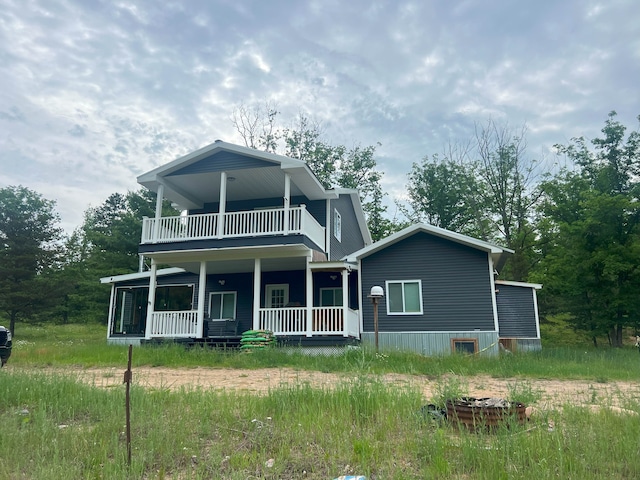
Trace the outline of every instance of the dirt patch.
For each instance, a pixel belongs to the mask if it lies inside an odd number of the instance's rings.
[[[288,368],[268,368],[255,370],[203,368],[170,368],[141,367],[133,369],[133,383],[146,388],[177,390],[181,388],[238,391],[254,394],[264,394],[270,389],[288,385],[307,384],[316,387],[330,388],[338,383],[355,379],[354,375],[305,371]],[[636,382],[610,382],[604,383],[568,380],[506,379],[480,375],[461,379],[462,384],[467,386],[467,394],[476,397],[507,397],[515,384],[519,385],[539,394],[540,400],[536,403],[539,408],[558,408],[568,402],[575,405],[602,404],[621,407],[625,398],[640,398],[640,384]],[[81,369],[66,368],[64,374],[76,375],[81,380],[99,387],[110,388],[122,385],[124,369],[102,368]],[[386,374],[377,377],[386,383],[399,386],[412,386],[421,390],[426,401],[432,399],[441,380],[434,380],[420,375]]]

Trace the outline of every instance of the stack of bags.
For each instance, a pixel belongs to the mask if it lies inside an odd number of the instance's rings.
[[[241,350],[248,351],[267,348],[276,344],[276,339],[272,331],[266,330],[250,330],[242,333],[241,344]]]

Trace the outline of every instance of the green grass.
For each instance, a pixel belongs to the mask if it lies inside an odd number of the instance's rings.
[[[523,353],[498,357],[453,355],[428,357],[402,352],[386,352],[377,354],[369,348],[355,349],[334,357],[315,357],[274,349],[246,354],[235,352],[223,352],[200,347],[187,349],[181,345],[169,345],[134,347],[133,366],[140,366],[242,368],[286,367],[327,372],[364,372],[376,374],[392,372],[431,376],[436,378],[449,373],[465,376],[485,374],[497,377],[585,379],[599,383],[618,380],[637,380],[640,360],[637,349],[630,347],[622,349],[600,348],[543,348],[541,352]],[[55,325],[40,327],[20,324],[19,335],[15,340],[10,365],[23,366],[55,366],[74,365],[86,367],[107,366],[126,366],[128,347],[107,344],[104,325]]]
[[[640,477],[640,458],[637,451],[640,432],[638,417],[621,416],[604,410],[599,413],[567,406],[560,412],[542,412],[525,426],[515,425],[490,433],[461,431],[446,422],[437,423],[419,412],[424,402],[419,392],[410,388],[389,387],[374,378],[355,379],[329,390],[302,384],[274,389],[264,396],[196,390],[169,391],[132,388],[132,465],[127,467],[124,428],[124,386],[104,390],[83,385],[65,377],[6,369],[0,372],[0,419],[3,429],[0,445],[0,478],[74,479],[79,478],[201,479],[292,478],[329,479],[348,473],[365,475],[369,478],[400,479],[433,478],[450,479],[610,478],[629,479]],[[637,399],[628,406],[640,413]],[[549,418],[556,422],[553,431],[548,430]]]

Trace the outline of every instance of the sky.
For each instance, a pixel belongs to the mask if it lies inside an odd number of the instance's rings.
[[[349,146],[377,145],[376,157],[393,216],[393,200],[401,200],[411,164],[440,151],[449,143],[465,142],[473,138],[475,126],[491,120],[514,129],[527,125],[528,154],[535,159],[553,160],[553,144],[567,144],[573,136],[598,137],[610,110],[631,130],[637,129],[640,112],[640,2],[636,0],[454,0],[388,1],[182,0],[178,1],[0,0],[0,188],[21,184],[54,201],[67,232],[81,225],[86,208],[100,206],[110,194],[139,189],[135,177],[218,139],[243,144],[232,123],[232,114],[241,105],[275,104],[285,124],[302,112],[322,125],[327,142]]]

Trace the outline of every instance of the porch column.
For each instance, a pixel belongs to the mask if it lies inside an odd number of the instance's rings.
[[[311,269],[309,264],[311,260],[311,254],[306,257],[306,279],[305,283],[306,295],[306,336],[310,338],[313,334],[313,277]]]
[[[287,173],[285,173],[285,179],[284,202],[284,235],[288,235],[290,226],[289,210],[290,206],[290,175]]]
[[[109,309],[108,326],[107,333],[107,339],[109,339],[111,335],[112,330],[115,320],[116,322],[115,316],[115,312],[116,290],[115,283],[111,283],[111,288],[110,300]]]
[[[204,318],[205,314],[206,270],[206,261],[200,261],[199,282],[198,294],[197,315],[197,321],[196,332],[199,338],[204,338]]]
[[[152,324],[155,302],[156,287],[157,275],[157,265],[155,259],[151,259],[151,266],[148,298],[147,315],[145,329],[145,339],[150,339],[152,332]]]
[[[220,189],[219,204],[218,215],[217,234],[217,238],[222,238],[224,234],[224,226],[225,222],[224,219],[226,211],[226,199],[227,177],[227,173],[223,171],[220,178]]]
[[[162,215],[162,208],[164,192],[164,187],[163,183],[158,185],[157,193],[155,213],[154,229],[153,234],[153,241],[157,243],[159,236],[161,219]]]
[[[254,268],[253,291],[253,329],[256,330],[260,329],[260,304],[261,282],[261,258],[256,258],[254,262]]]
[[[349,273],[346,268],[341,271],[342,285],[343,307],[342,306],[343,324],[343,336],[348,338],[348,330],[349,300],[348,277]]]

